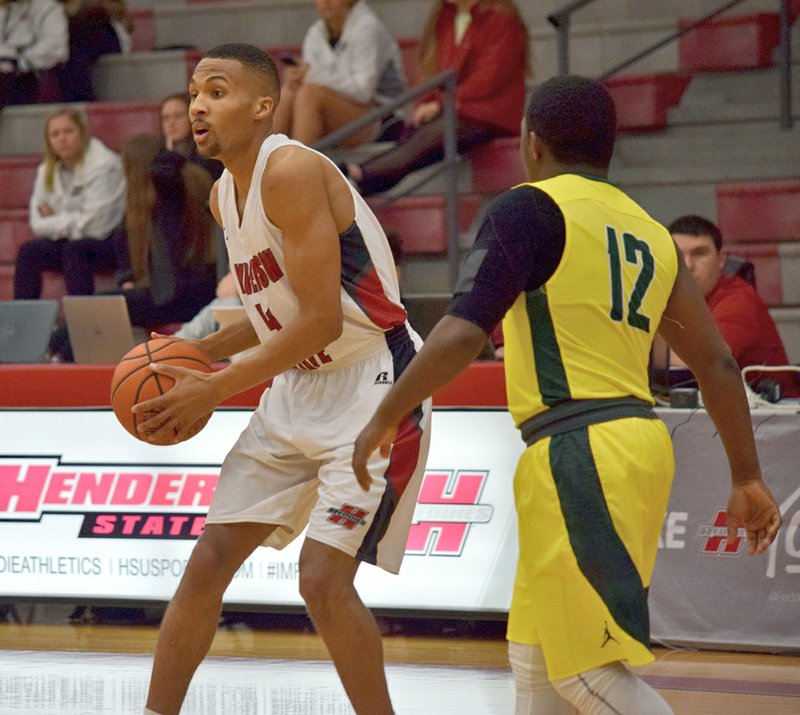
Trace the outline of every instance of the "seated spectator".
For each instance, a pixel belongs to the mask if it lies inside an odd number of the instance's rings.
[[[193,139],[189,110],[190,99],[187,93],[176,93],[163,99],[160,106],[160,120],[165,149],[179,153],[193,163],[197,164],[206,170],[216,180],[220,176],[224,168],[221,162],[207,158],[199,154]]]
[[[689,215],[681,217],[672,222],[668,228],[683,255],[684,260],[704,297],[723,338],[730,348],[740,368],[752,365],[788,365],[788,360],[781,338],[765,304],[753,286],[738,276],[724,274],[726,254],[722,247],[723,240],[719,227],[702,217]],[[770,380],[780,384],[783,396],[799,396],[794,372],[777,373],[749,373],[748,380],[755,389],[764,389]],[[674,366],[684,366],[674,354],[671,360]]]
[[[236,287],[235,278],[232,273],[228,272],[217,285],[215,298],[209,304],[205,306],[189,321],[184,323],[173,335],[176,337],[188,340],[199,340],[216,331],[220,327],[214,316],[215,308],[243,305]]]
[[[448,69],[454,69],[458,78],[455,96],[457,120],[457,148],[463,152],[501,136],[518,136],[526,91],[525,80],[528,64],[528,33],[512,0],[437,0],[420,42],[420,56],[424,78],[428,78]],[[365,197],[389,189],[409,173],[442,160],[444,156],[444,125],[442,91],[436,91],[425,97],[415,108],[410,120],[410,126],[398,145],[360,165],[348,164],[345,172]]]
[[[122,153],[128,187],[126,203],[124,239],[120,246],[120,288],[127,301],[132,325],[147,327],[157,324],[188,321],[214,297],[216,284],[216,260],[212,236],[212,217],[207,205],[213,180],[208,172],[174,151],[162,150],[161,138],[150,135],[139,135],[129,140]]]
[[[132,37],[133,23],[124,0],[62,0],[69,20],[69,59],[59,70],[59,79],[64,101],[92,101],[96,99],[92,81],[92,71],[98,59],[104,54],[129,53],[132,45]]]
[[[148,329],[167,323],[182,323],[188,321],[214,297],[216,281],[216,259],[211,227],[213,219],[208,208],[208,198],[213,181],[207,171],[176,152],[163,149],[161,137],[142,133],[128,141],[122,151],[127,187],[124,224],[114,234],[118,259],[118,293],[125,296],[132,325]],[[59,359],[70,362],[73,358],[66,329],[62,326],[55,331],[51,344],[51,353]]]
[[[84,117],[73,108],[61,108],[48,115],[45,124],[45,158],[38,168],[29,207],[30,226],[35,238],[22,245],[16,260],[14,294],[17,299],[36,299],[41,296],[43,271],[56,271],[63,274],[67,291],[70,295],[85,295],[94,293],[94,272],[114,272],[117,259],[111,234],[123,219],[125,200],[125,179],[120,158],[97,139],[90,137]]]
[[[52,77],[54,81],[58,65],[69,58],[67,20],[63,7],[55,0],[0,0],[0,108],[14,104],[32,104],[39,100],[41,85]]]
[[[285,56],[281,100],[274,119],[274,130],[310,145],[322,137],[361,117],[380,104],[401,94],[405,88],[405,77],[398,43],[364,0],[316,0],[320,18],[307,30],[302,47],[302,60]],[[350,135],[341,145],[351,147],[376,139],[380,124],[376,122]]]

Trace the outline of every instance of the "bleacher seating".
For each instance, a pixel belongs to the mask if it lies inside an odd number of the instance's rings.
[[[442,196],[417,196],[401,199],[386,207],[375,207],[375,212],[382,224],[394,226],[400,232],[404,252],[410,254],[445,254],[447,249],[445,201]],[[459,197],[459,231],[467,231],[483,202],[482,197],[473,195]]]
[[[611,94],[617,111],[617,123],[619,131],[663,130],[667,125],[667,110],[678,104],[690,81],[691,75],[683,73],[661,73],[654,74],[612,77],[604,83]]]
[[[706,191],[710,211],[712,190],[716,185],[716,219],[728,241],[727,247],[755,264],[758,290],[775,310],[788,304],[800,304],[800,278],[793,280],[793,270],[800,261],[800,179],[765,182],[767,178],[787,176],[777,159],[784,145],[773,141],[761,152],[755,140],[735,156],[720,158],[717,126],[763,122],[762,111],[774,116],[773,85],[763,82],[745,106],[746,84],[773,67],[773,52],[777,43],[777,14],[765,13],[737,16],[725,15],[682,36],[676,44],[635,75],[614,77],[606,82],[618,108],[621,152],[628,162],[621,172],[635,189],[643,186],[656,214],[660,205],[681,206],[680,192]],[[103,91],[116,101],[86,105],[91,131],[118,152],[133,134],[159,131],[158,99],[171,91],[182,91],[203,50],[222,41],[256,41],[275,57],[283,50],[299,53],[299,42],[316,12],[312,2],[233,3],[235,11],[220,0],[131,0],[134,19],[133,52],[126,57],[113,55],[100,61]],[[5,188],[0,199],[0,294],[7,296],[13,273],[8,261],[29,234],[25,209],[41,147],[41,120],[48,109],[7,108],[0,120],[0,151],[16,154],[0,160],[0,181]],[[461,231],[465,230],[484,200],[525,179],[516,136],[496,140],[471,152],[459,172]],[[443,202],[440,193],[405,199],[378,212],[382,220],[399,226],[408,252],[429,266],[446,251]],[[410,84],[419,82],[416,37],[424,18],[423,1],[374,0],[373,5],[398,39]],[[589,27],[596,11],[590,7],[578,20],[583,28],[574,34],[573,71],[589,57],[603,60],[587,74],[609,67],[617,57],[607,62],[602,47],[615,47],[613,38],[603,39],[603,27]],[[520,8],[534,34],[534,52],[541,52],[544,35],[551,44],[550,28],[530,24],[546,11],[531,4]],[[732,97],[730,83],[714,86],[715,78],[745,67],[741,92]],[[625,153],[625,141],[632,135],[655,149]],[[693,153],[686,163],[672,153],[674,142],[684,140]],[[693,110],[677,123],[680,132],[662,130],[675,126],[675,107],[690,105],[692,91]],[[435,292],[443,287],[430,282],[443,274],[430,273],[418,292]],[[541,68],[550,66],[538,56],[533,63],[537,81],[550,75]],[[45,290],[58,295],[58,277],[50,277]],[[704,157],[702,135],[717,139]],[[800,16],[800,0],[791,0],[790,10]],[[439,179],[427,186],[425,191],[441,191]],[[675,30],[686,26],[687,19],[674,19]],[[720,120],[708,109],[721,107]],[[681,173],[692,179],[679,187]],[[660,204],[659,191],[670,197]],[[180,49],[152,51],[169,45]],[[787,151],[784,164],[791,163],[791,152]]]
[[[728,184],[717,186],[717,195],[718,222],[723,235],[732,242],[751,242],[800,241],[800,179],[795,180]]]
[[[0,157],[0,185],[2,189],[0,193],[0,209],[27,208],[34,183],[37,168],[43,158],[39,155],[22,155],[14,156]]]
[[[773,63],[773,52],[780,42],[780,25],[778,13],[759,13],[752,15],[745,15],[718,18],[697,28],[690,30],[679,39],[680,68],[684,71],[723,71],[771,67]],[[687,18],[679,20],[679,28],[683,29],[696,20]]]

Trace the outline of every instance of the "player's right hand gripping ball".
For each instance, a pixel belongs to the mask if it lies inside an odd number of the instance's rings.
[[[174,380],[170,377],[152,372],[149,364],[156,363],[177,366],[211,373],[212,369],[206,356],[186,341],[172,338],[159,338],[137,345],[122,358],[114,371],[111,384],[111,405],[118,420],[129,433],[138,439],[142,439],[137,430],[137,425],[144,420],[145,414],[133,414],[130,409],[136,404],[162,395],[174,386]],[[211,417],[210,413],[195,423],[187,438],[195,435],[203,428]],[[174,441],[167,441],[162,444],[174,444]]]

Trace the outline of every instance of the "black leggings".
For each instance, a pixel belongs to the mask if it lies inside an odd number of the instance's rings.
[[[90,295],[94,293],[94,272],[113,272],[116,268],[116,253],[114,243],[111,239],[100,240],[90,239],[68,240],[33,239],[23,244],[20,249],[15,264],[14,287],[14,298],[19,299],[37,299],[41,297],[42,285],[42,274],[46,271],[62,272],[66,284],[67,294],[72,295]]]
[[[365,162],[361,167],[363,178],[359,183],[360,194],[367,196],[384,191],[395,185],[409,173],[443,160],[444,156],[444,120],[441,116],[415,129],[408,138],[389,150]],[[465,119],[458,119],[456,133],[457,151],[463,152],[505,134],[496,128]]]

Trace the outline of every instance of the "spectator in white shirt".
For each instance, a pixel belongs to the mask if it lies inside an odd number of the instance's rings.
[[[40,297],[43,271],[56,271],[63,274],[68,294],[73,295],[94,294],[94,272],[113,272],[116,266],[116,253],[111,235],[121,223],[124,215],[126,184],[120,157],[109,149],[100,140],[90,137],[84,117],[73,108],[61,108],[50,114],[45,123],[45,158],[38,168],[29,208],[29,222],[35,238],[22,245],[16,260],[15,277],[15,298],[35,299]]]
[[[55,0],[0,0],[0,108],[10,104],[27,104],[38,101],[41,82],[62,63],[68,59],[68,38],[67,19],[63,6]]]
[[[302,47],[302,58],[281,56],[284,68],[280,103],[275,115],[274,130],[304,143],[309,144],[359,118],[380,104],[401,94],[405,88],[405,77],[398,43],[365,0],[315,0],[320,17],[307,31]],[[376,122],[349,136],[341,145],[351,147],[376,139],[382,123]]]

